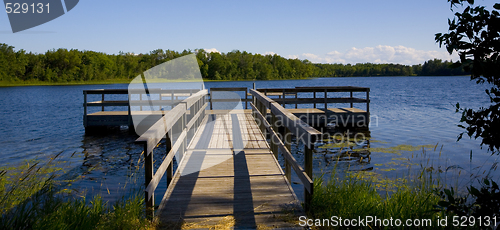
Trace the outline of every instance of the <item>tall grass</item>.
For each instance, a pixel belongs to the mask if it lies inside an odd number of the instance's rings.
[[[118,202],[111,205],[103,201],[101,197],[95,196],[88,203],[85,197],[74,197],[66,192],[65,185],[57,181],[55,172],[57,168],[50,164],[41,165],[36,162],[28,162],[20,166],[0,169],[0,229],[147,229],[155,227],[155,223],[147,219],[144,215],[145,203],[142,194],[135,192],[129,197],[124,197]]]
[[[432,177],[432,173],[422,170],[421,174],[410,181],[406,180],[396,185],[395,191],[389,193],[386,189],[385,195],[380,193],[373,182],[359,177],[354,174],[348,174],[343,177],[338,177],[335,169],[332,175],[328,181],[324,181],[322,177],[314,179],[314,192],[311,205],[311,211],[307,214],[316,219],[329,219],[333,216],[340,217],[343,219],[363,219],[368,216],[375,217],[379,219],[399,219],[403,221],[419,219],[430,219],[434,225],[437,221],[438,217],[434,209],[440,198],[435,194],[436,182]],[[387,229],[392,227],[376,226],[373,225],[365,228],[378,229]],[[394,227],[400,229],[405,229],[405,226]],[[415,225],[407,229],[414,229]],[[428,227],[420,227],[427,229]]]

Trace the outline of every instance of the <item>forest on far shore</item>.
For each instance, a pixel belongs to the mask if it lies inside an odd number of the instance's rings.
[[[359,63],[354,65],[348,64],[322,64],[312,63],[307,60],[289,59],[276,55],[264,55],[235,50],[227,53],[208,53],[202,49],[193,51],[185,50],[181,52],[158,49],[146,54],[136,54],[120,52],[119,54],[108,54],[92,51],[69,50],[65,49],[50,50],[43,54],[31,53],[21,49],[15,52],[14,47],[0,42],[0,82],[7,83],[62,83],[107,81],[132,79],[148,69],[167,61],[189,54],[195,53],[198,59],[202,77],[207,80],[260,80],[283,79],[301,79],[319,77],[387,76],[439,76],[468,75],[463,69],[453,69],[449,67],[451,62],[438,59],[429,60],[422,64],[415,65]]]

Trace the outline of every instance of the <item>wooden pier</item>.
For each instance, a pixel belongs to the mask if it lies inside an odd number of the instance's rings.
[[[367,99],[353,98],[352,91],[349,98],[337,99],[317,98],[315,91],[310,100],[303,96],[297,97],[298,93],[309,93],[317,88],[295,88],[289,91],[281,89],[280,93],[269,89],[224,88],[217,91],[244,91],[246,97],[238,100],[245,104],[244,109],[236,110],[211,110],[213,103],[230,101],[227,99],[214,99],[206,89],[184,95],[185,99],[176,99],[175,93],[181,94],[186,92],[170,92],[170,99],[163,102],[171,109],[159,111],[158,116],[135,142],[143,146],[145,161],[145,195],[147,216],[158,217],[164,227],[173,229],[186,228],[206,228],[214,226],[222,226],[243,229],[293,228],[298,227],[298,216],[307,212],[313,192],[312,167],[314,144],[323,134],[294,114],[301,114],[300,109],[285,109],[286,104],[304,104],[307,100],[314,105],[305,111],[321,111],[315,104],[322,102],[324,111],[341,112],[327,107],[328,103],[338,102],[345,103],[367,103],[367,111],[356,111],[353,107],[345,109],[347,112],[368,114],[368,89],[354,88],[346,89],[356,92],[366,92]],[[291,153],[292,136],[296,136],[296,141],[304,145],[304,166],[299,165]],[[303,186],[305,196],[302,203],[296,196],[291,186],[291,178],[292,168]],[[155,191],[163,176],[167,178],[167,190],[159,206],[155,205]],[[154,150],[163,142],[166,146],[166,153],[160,153]],[[153,153],[162,155],[162,161],[155,163]],[[279,153],[284,158],[284,166],[283,170],[278,161]],[[148,105],[141,100],[135,102],[133,106]],[[86,114],[85,122],[88,127],[91,114]],[[131,119],[130,105],[128,105],[128,126]],[[85,93],[104,93],[105,91],[86,91]],[[177,164],[177,168],[174,175],[174,157]],[[328,97],[328,92],[323,90],[324,97]],[[85,105],[93,105],[85,100]],[[337,89],[329,88],[333,93]]]
[[[370,89],[365,87],[341,86],[333,87],[306,87],[284,88],[262,88],[256,90],[278,103],[296,116],[315,128],[320,128],[328,126],[347,127],[368,127],[370,121],[369,98]],[[149,106],[151,102],[169,108],[173,107],[200,89],[194,89],[172,90],[154,89],[150,90],[156,99],[150,101],[144,92],[139,90],[115,89],[99,89],[97,90],[84,90],[84,115],[83,122],[86,130],[90,130],[113,126],[126,126],[133,128],[132,116],[148,116],[152,125],[163,116],[164,112],[147,109],[141,111],[143,107]],[[246,87],[236,88],[212,88],[207,96],[210,110],[214,109],[214,103],[234,101],[234,98],[214,98],[213,92],[226,91],[245,93],[240,100],[243,104],[243,109],[248,109],[251,95]],[[122,111],[110,111],[107,107],[123,107]],[[98,101],[87,101],[90,95],[98,96]],[[354,104],[364,104],[366,108],[355,108]],[[336,104],[344,104],[349,106],[339,108],[334,106]],[[89,108],[97,108],[100,110],[89,113]],[[118,100],[112,97],[116,95],[124,96]],[[298,108],[300,105],[311,105],[307,108]],[[140,111],[136,109],[131,110],[131,106],[140,107]],[[139,96],[134,99],[130,99],[134,95]],[[105,99],[105,94],[112,99]],[[333,95],[347,93],[347,95]]]

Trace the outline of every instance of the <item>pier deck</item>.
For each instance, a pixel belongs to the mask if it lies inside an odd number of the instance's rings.
[[[191,142],[159,208],[159,217],[162,222],[172,224],[182,222],[186,225],[201,227],[229,223],[236,228],[277,227],[292,227],[296,224],[285,221],[287,216],[283,210],[301,210],[298,200],[260,130],[251,114],[241,111],[231,114],[214,113],[208,115]]]
[[[150,217],[157,216],[165,228],[209,228],[215,226],[238,229],[294,228],[298,227],[298,216],[309,210],[313,193],[312,169],[313,151],[316,140],[321,140],[322,133],[310,126],[321,122],[325,125],[334,121],[338,123],[346,118],[364,119],[363,127],[369,123],[369,87],[301,87],[282,89],[212,88],[210,93],[206,90],[137,90],[128,92],[128,101],[104,101],[106,94],[127,94],[127,90],[94,90],[84,91],[84,127],[89,128],[107,125],[128,124],[129,128],[134,126],[132,118],[141,118],[135,128],[140,137],[134,143],[142,145],[144,158],[146,215]],[[290,185],[292,168],[304,188],[303,207]],[[304,147],[303,152],[304,167],[300,166],[291,153],[292,135]],[[164,175],[167,180],[167,190],[155,211],[155,191]],[[239,91],[245,95],[240,98],[231,98],[223,95],[219,98],[213,97],[211,91]],[[242,103],[241,109],[227,110],[213,110],[213,104],[228,103]],[[161,143],[165,143],[166,153],[161,153],[161,162],[155,162],[154,151]],[[127,106],[128,111],[118,112],[105,110],[105,106]],[[97,94],[101,100],[87,103],[87,94]],[[350,104],[350,108],[328,108],[331,103]],[[366,111],[352,107],[356,103],[366,104]],[[100,111],[88,114],[87,106],[97,107]],[[283,170],[277,160],[279,154],[283,157]],[[297,108],[303,104],[310,104],[309,108]],[[345,92],[349,93],[349,97],[336,95]],[[285,108],[292,103],[296,109]],[[365,93],[365,98],[353,97]],[[174,174],[174,159],[178,166]],[[112,100],[118,96],[111,96]]]

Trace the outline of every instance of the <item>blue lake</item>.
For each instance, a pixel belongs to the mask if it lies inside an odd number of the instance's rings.
[[[462,130],[457,127],[461,115],[455,112],[455,105],[458,101],[462,106],[476,109],[490,103],[484,91],[487,85],[478,85],[468,77],[359,77],[357,78],[322,78],[303,80],[255,81],[257,88],[275,88],[305,86],[359,86],[371,88],[370,95],[370,109],[371,115],[370,138],[363,144],[370,143],[369,160],[354,157],[339,162],[334,159],[340,148],[325,143],[317,145],[314,157],[314,172],[316,176],[327,175],[335,168],[340,171],[367,171],[389,178],[397,178],[410,174],[412,170],[420,170],[421,166],[442,171],[443,182],[464,185],[474,182],[476,177],[489,176],[498,181],[500,174],[495,170],[498,159],[497,155],[492,155],[479,146],[481,140],[471,140],[467,137],[457,143],[457,136]],[[89,195],[100,194],[105,200],[116,200],[132,190],[137,189],[143,184],[142,149],[133,143],[136,137],[124,128],[118,132],[102,135],[85,136],[83,124],[83,90],[107,88],[127,88],[127,84],[106,85],[0,87],[0,161],[2,167],[24,164],[31,160],[46,160],[58,154],[57,160],[63,169],[61,173],[63,178],[71,181],[74,192]],[[217,87],[252,87],[253,81],[240,81],[236,82],[205,82],[206,88]],[[295,156],[299,162],[303,163],[301,146],[293,146]],[[159,186],[158,194],[165,190],[165,186]],[[157,161],[161,160],[161,155],[156,153]],[[300,195],[300,186],[294,185],[298,191]]]

